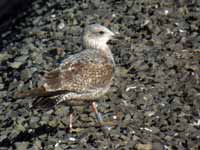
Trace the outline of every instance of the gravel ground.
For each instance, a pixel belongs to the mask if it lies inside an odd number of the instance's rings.
[[[95,0],[76,1],[54,0],[36,0],[18,21],[13,29],[1,34],[2,49],[0,57],[0,149],[37,150],[41,149],[48,150],[59,150],[68,149],[72,150],[83,149],[113,149],[126,150],[130,149],[141,150],[200,150],[200,47],[200,1],[196,0],[151,0],[109,0],[105,1]],[[69,107],[62,105],[46,111],[35,109],[30,109],[34,98],[16,99],[13,96],[16,92],[32,88],[41,84],[41,76],[43,72],[57,66],[61,60],[71,54],[81,51],[80,34],[84,26],[93,23],[100,23],[124,35],[125,39],[111,46],[117,65],[114,83],[109,93],[98,102],[98,107],[105,120],[117,120],[117,126],[109,130],[106,137],[98,127],[91,126],[95,124],[95,116],[87,106],[75,108],[76,112],[74,124],[79,127],[90,124],[88,128],[78,128],[74,133],[67,133],[65,129],[68,123]]]

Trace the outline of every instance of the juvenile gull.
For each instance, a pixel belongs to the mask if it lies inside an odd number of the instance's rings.
[[[73,102],[88,101],[92,102],[93,109],[95,112],[100,124],[102,120],[96,108],[96,104],[92,101],[101,97],[106,93],[107,93],[112,83],[114,72],[115,64],[112,53],[107,43],[110,40],[116,37],[116,34],[107,28],[101,25],[97,24],[93,24],[87,26],[84,31],[83,38],[83,45],[85,49],[79,53],[72,55],[67,58],[61,63],[59,67],[45,74],[44,78],[46,82],[40,87],[27,92],[18,93],[17,95],[21,97],[22,96],[52,97],[56,98],[56,104],[63,102]],[[42,99],[36,103],[43,103],[43,99]]]

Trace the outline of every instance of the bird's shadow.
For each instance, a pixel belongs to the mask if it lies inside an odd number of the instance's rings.
[[[52,99],[48,97],[37,97],[32,103],[32,107],[30,109],[34,110],[35,109],[40,109],[44,111],[47,111],[56,107],[56,103],[57,103],[56,99]]]
[[[58,129],[57,125],[56,127],[52,127],[47,124],[43,124],[45,125],[39,126],[39,127],[32,130],[28,129],[24,131],[19,133],[19,134],[12,138],[7,137],[1,141],[0,142],[0,147],[7,147],[5,148],[11,147],[15,147],[15,143],[17,142],[21,142],[30,141],[35,138],[41,136],[39,135],[48,134],[55,135]],[[54,109],[55,108],[56,100],[49,99],[48,97],[44,98],[39,98],[35,99],[31,108],[29,109],[32,110],[36,109],[41,110],[46,110],[46,111],[50,109]],[[91,126],[92,125],[86,125],[82,127],[85,128],[87,128]],[[65,104],[70,107],[74,104],[67,104],[69,103]],[[90,103],[83,103],[86,104],[89,106]],[[98,125],[94,127],[101,127]],[[79,104],[82,105],[82,103]]]
[[[10,147],[10,146],[14,147],[14,144],[17,142],[31,141],[33,139],[40,136],[41,135],[45,134],[49,134],[53,135],[56,134],[56,133],[58,129],[56,125],[56,127],[52,127],[47,124],[43,124],[45,125],[39,126],[39,127],[32,130],[28,129],[19,133],[19,134],[12,138],[7,137],[1,141],[0,142],[0,147]],[[32,106],[28,109],[31,111],[36,110],[34,109],[45,111],[47,111],[51,109],[54,109],[55,103],[56,101],[51,100],[48,98],[37,98],[33,101]]]
[[[43,125],[37,128],[30,132],[30,130],[27,130],[23,132],[21,132],[16,136],[12,139],[9,139],[8,137],[1,141],[0,143],[0,147],[7,147],[14,146],[15,142],[20,142],[29,141],[36,137],[39,137],[40,135],[47,134],[56,134],[57,130],[57,127],[52,127],[46,124],[44,125]]]

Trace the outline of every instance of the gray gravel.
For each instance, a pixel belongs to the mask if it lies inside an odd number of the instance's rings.
[[[24,19],[18,21],[13,29],[1,35],[3,43],[0,57],[0,149],[17,149],[21,150],[25,149],[32,150],[42,149],[49,150],[53,149],[58,150],[68,149],[72,150],[81,149],[113,149],[160,150],[164,149],[169,150],[200,150],[200,51],[200,1],[172,0],[164,1],[152,0],[154,1],[141,0],[120,0],[116,1],[112,0],[105,1],[95,0],[80,1],[48,0],[44,1],[40,0],[36,0],[24,14]],[[105,137],[103,132],[98,128],[92,126],[85,128],[77,128],[76,132],[72,133],[66,132],[66,126],[68,125],[69,107],[63,105],[50,110],[30,109],[35,98],[14,99],[13,95],[18,91],[25,90],[38,86],[42,83],[41,77],[44,72],[56,66],[66,57],[81,50],[81,43],[80,34],[84,26],[92,23],[99,23],[123,34],[125,39],[111,46],[117,64],[115,80],[111,90],[107,95],[98,102],[98,108],[103,115],[105,120],[111,120],[116,119],[118,125],[109,131],[109,136]],[[87,106],[75,108],[76,112],[74,122],[74,126],[94,125],[96,120],[94,115]]]

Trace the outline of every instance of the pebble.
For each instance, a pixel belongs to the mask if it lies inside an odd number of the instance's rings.
[[[15,59],[16,62],[20,62],[25,63],[28,57],[27,55],[22,55],[24,56],[20,56],[16,58]]]
[[[139,150],[154,150],[151,148],[153,148],[152,144],[142,144],[140,143],[136,145],[136,149]]]
[[[29,143],[27,142],[17,142],[15,143],[16,149],[17,150],[27,150],[28,146]]]
[[[0,62],[6,61],[7,59],[11,58],[11,55],[7,54],[9,53],[3,52],[5,53],[0,53]]]
[[[0,83],[0,89],[1,91],[4,87],[4,84],[2,83]]]
[[[20,62],[12,62],[14,63],[10,63],[10,67],[14,68],[12,69],[16,69],[20,68],[20,66],[24,63]]]
[[[21,72],[21,76],[20,76],[22,81],[26,82],[28,80],[32,77],[32,71],[35,71],[30,69],[25,69]]]

